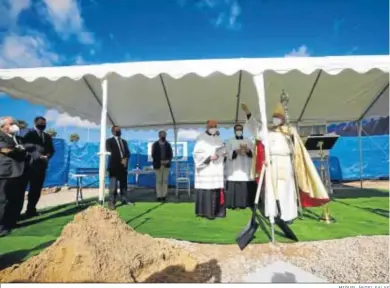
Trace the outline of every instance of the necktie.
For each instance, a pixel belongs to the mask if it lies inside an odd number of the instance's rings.
[[[43,144],[45,141],[44,137],[44,133],[41,131],[39,131],[38,134],[42,141]]]
[[[123,144],[121,138],[116,139],[118,140],[119,148],[121,156],[122,158],[124,154]]]

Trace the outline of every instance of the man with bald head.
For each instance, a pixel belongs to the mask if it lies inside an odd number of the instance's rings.
[[[24,195],[27,184],[27,180],[25,175],[26,151],[17,135],[19,131],[19,128],[15,120],[11,117],[2,117],[0,120],[0,237],[6,236],[15,225],[20,215],[23,204]]]
[[[224,186],[224,145],[219,135],[217,122],[213,120],[208,120],[206,126],[206,131],[198,136],[197,141],[194,148],[193,155],[195,167],[195,189],[196,193],[195,206],[195,212],[196,216],[203,217],[210,219],[214,219],[217,217],[226,217]]]

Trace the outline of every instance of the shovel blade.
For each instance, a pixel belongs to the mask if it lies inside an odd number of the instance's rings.
[[[254,220],[256,219],[252,218],[244,229],[240,232],[236,238],[236,242],[238,245],[241,251],[244,250],[255,237],[256,236],[254,236],[259,226],[259,224]]]
[[[282,219],[278,218],[275,219],[275,224],[282,230],[286,237],[287,238],[292,240],[296,242],[299,242],[299,240],[293,231]]]

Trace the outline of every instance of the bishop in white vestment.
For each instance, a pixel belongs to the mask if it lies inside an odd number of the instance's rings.
[[[298,210],[296,192],[294,174],[292,162],[292,151],[288,142],[288,136],[279,132],[276,128],[284,124],[284,111],[279,104],[273,115],[273,125],[270,129],[268,135],[270,154],[270,160],[272,172],[271,175],[273,189],[269,190],[273,192],[279,204],[281,216],[281,219],[287,222],[293,221],[298,215]],[[250,113],[247,109],[247,123],[249,131],[256,133],[254,136],[261,139],[262,133],[262,126]],[[265,204],[265,215],[268,216],[268,208]]]
[[[273,114],[273,125],[269,131],[269,142],[272,174],[273,188],[276,192],[276,197],[279,201],[281,213],[281,219],[287,222],[291,222],[298,217],[298,203],[295,179],[295,174],[292,159],[294,153],[291,135],[282,133],[278,128],[281,127],[285,124],[284,108],[279,104]]]
[[[223,147],[223,142],[218,135],[217,124],[214,120],[209,120],[207,123],[207,130],[198,137],[194,148],[193,155],[195,167],[195,191],[196,195],[195,204],[195,212],[196,216],[204,217],[209,219],[213,219],[217,217],[226,217],[224,187],[224,155],[218,152],[218,148]]]
[[[317,207],[326,204],[330,199],[318,173],[300,137],[295,128],[285,125],[285,111],[280,102],[273,113],[273,124],[269,131],[268,137],[270,154],[272,189],[275,197],[279,203],[281,214],[281,219],[289,223],[298,216],[298,196],[303,209],[304,207]],[[248,116],[248,125],[252,126],[253,130],[260,130],[262,125]],[[265,209],[265,213],[268,217],[268,207],[266,204]],[[251,113],[246,108],[246,115]]]
[[[226,163],[228,168],[227,169],[226,200],[226,207],[234,209],[238,208],[242,209],[253,206],[256,189],[256,183],[251,175],[253,151],[253,142],[249,139],[243,137],[243,126],[240,124],[236,124],[234,128],[235,137],[229,140],[227,147],[228,158]]]

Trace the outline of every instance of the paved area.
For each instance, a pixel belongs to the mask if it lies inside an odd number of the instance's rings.
[[[67,189],[63,188],[62,190],[54,193],[43,193],[39,201],[37,206],[38,210],[59,205],[68,204],[76,202],[76,189]],[[129,200],[133,202],[156,202],[156,197],[154,189],[146,188],[137,188],[129,191],[128,196]],[[194,202],[194,195],[193,190],[190,197],[187,192],[188,191],[181,190],[177,198],[175,189],[169,189],[168,198],[167,200],[170,202]],[[98,189],[94,188],[89,188],[87,189],[83,189],[83,195],[84,199],[98,198]],[[26,208],[27,201],[25,200],[23,212]]]
[[[289,263],[282,261],[277,261],[272,264],[265,267],[257,270],[244,278],[244,282],[249,283],[326,283],[326,280],[313,275]]]

